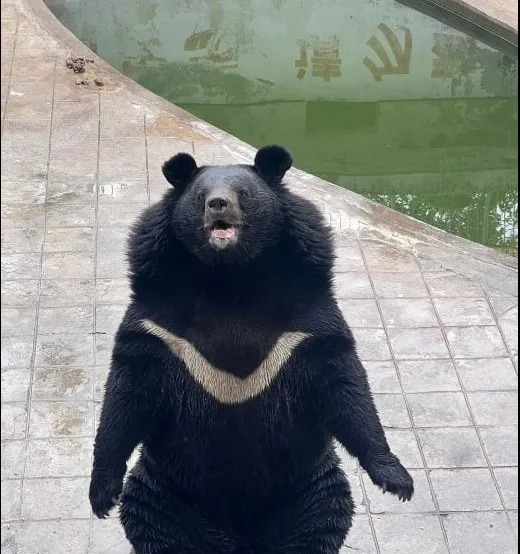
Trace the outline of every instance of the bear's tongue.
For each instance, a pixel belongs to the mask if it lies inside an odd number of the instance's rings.
[[[220,228],[212,229],[211,234],[216,238],[223,239],[227,238],[231,238],[235,236],[236,231],[234,227],[229,227],[224,229]]]

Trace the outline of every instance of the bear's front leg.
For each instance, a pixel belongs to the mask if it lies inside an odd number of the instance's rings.
[[[117,502],[122,489],[123,479],[126,472],[126,463],[133,450],[154,427],[154,419],[160,407],[160,371],[159,362],[151,356],[136,354],[116,342],[111,368],[106,384],[102,410],[94,447],[94,457],[89,494],[90,501],[94,514],[100,518],[105,518]],[[134,352],[137,344],[137,340],[134,344]]]
[[[413,481],[410,475],[397,458],[390,450],[371,394],[365,370],[353,348],[342,352],[327,363],[326,389],[324,395],[326,403],[323,407],[326,427],[351,454],[359,459],[361,465],[367,472],[373,482],[384,492],[388,491],[404,501],[412,499],[414,490]]]

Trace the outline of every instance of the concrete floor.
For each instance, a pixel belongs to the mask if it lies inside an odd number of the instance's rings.
[[[126,229],[143,207],[159,198],[167,186],[160,172],[161,163],[177,151],[193,152],[199,163],[231,163],[251,158],[253,149],[139,89],[97,59],[89,68],[89,76],[103,78],[104,87],[80,86],[64,60],[81,45],[46,14],[39,0],[2,0],[2,184],[2,554],[128,554],[130,549],[115,517],[102,522],[92,518],[87,497],[92,445],[113,336],[125,306],[128,293],[123,252]],[[343,457],[359,508],[344,551],[385,554],[512,554],[517,551],[517,345],[518,313],[516,261],[437,231],[300,172],[292,171],[289,182],[318,204],[336,232],[338,251],[336,284],[338,300],[355,334],[391,446],[415,476],[417,495],[406,505],[378,492],[352,459]]]

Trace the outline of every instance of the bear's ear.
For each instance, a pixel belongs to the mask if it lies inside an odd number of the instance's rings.
[[[254,167],[260,176],[262,176],[268,183],[273,184],[280,183],[286,173],[292,165],[292,158],[289,152],[284,147],[274,145],[272,146],[266,146],[257,151],[254,162]]]
[[[195,160],[190,154],[184,153],[179,153],[164,163],[162,167],[163,174],[168,182],[175,188],[182,192],[186,187],[197,172],[198,168]]]

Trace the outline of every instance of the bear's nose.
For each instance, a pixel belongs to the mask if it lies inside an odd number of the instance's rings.
[[[229,199],[219,196],[217,197],[212,197],[208,198],[207,203],[207,207],[210,212],[217,214],[224,213],[228,209],[229,203]]]

